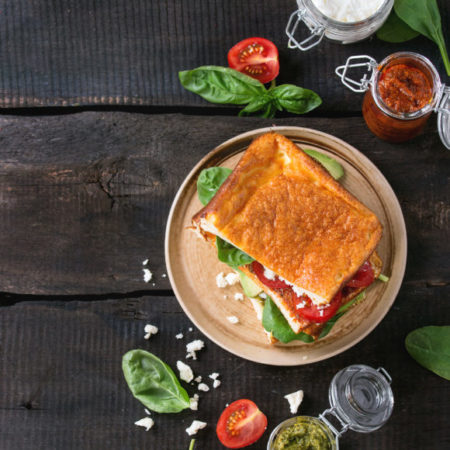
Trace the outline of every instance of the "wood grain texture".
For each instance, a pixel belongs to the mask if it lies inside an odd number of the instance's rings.
[[[348,351],[331,359],[307,366],[295,367],[277,367],[262,365],[243,360],[219,348],[196,330],[189,332],[190,323],[173,297],[148,297],[98,302],[67,302],[56,299],[50,302],[26,302],[2,309],[0,317],[0,372],[2,376],[0,402],[0,450],[130,449],[187,450],[190,439],[184,431],[194,419],[207,421],[208,427],[197,435],[196,450],[214,450],[223,448],[215,437],[215,425],[220,413],[227,403],[242,397],[252,398],[269,418],[268,431],[252,449],[264,450],[271,429],[290,416],[288,403],[282,396],[299,389],[305,390],[305,399],[298,412],[307,415],[316,415],[327,407],[328,387],[333,375],[339,370],[351,364],[358,363],[384,367],[392,374],[395,400],[393,416],[385,426],[372,434],[361,434],[349,431],[342,437],[341,446],[347,450],[367,450],[371,449],[402,450],[418,449],[439,450],[450,446],[450,430],[448,426],[450,383],[421,367],[407,355],[403,343],[406,334],[414,328],[428,324],[444,325],[450,315],[448,286],[430,288],[405,284],[386,318],[367,338]],[[185,344],[195,338],[205,339],[206,348],[198,354],[198,360],[189,362],[195,373],[207,378],[214,371],[219,372],[222,383],[219,388],[200,395],[199,412],[185,411],[178,414],[152,414],[156,424],[148,433],[132,424],[145,415],[144,407],[133,398],[126,385],[121,370],[121,357],[130,348],[140,348],[153,352],[175,368],[177,359],[185,360]],[[145,323],[156,324],[161,330],[148,341],[143,339]],[[176,340],[174,336],[180,331],[186,334],[182,340]],[[192,396],[196,387],[183,383]]]
[[[166,115],[145,116],[140,114],[86,112],[72,115],[31,117],[0,116],[0,246],[2,253],[0,264],[0,292],[54,295],[73,295],[119,293],[158,289],[170,289],[169,279],[161,277],[165,272],[163,251],[165,226],[170,207],[178,187],[194,165],[207,153],[222,142],[240,133],[273,124],[303,126],[325,131],[345,140],[371,159],[389,181],[400,201],[407,225],[409,249],[406,283],[417,285],[448,283],[449,225],[449,171],[450,155],[441,144],[432,121],[422,136],[406,144],[395,145],[384,142],[371,135],[361,118],[326,119],[306,118],[275,119],[231,118]],[[155,279],[155,286],[142,280],[142,261],[147,258]]]
[[[344,46],[324,39],[320,46],[306,53],[288,49],[285,29],[289,16],[297,8],[295,0],[275,0],[262,2],[257,0],[160,0],[156,1],[140,0],[5,0],[0,11],[0,107],[60,106],[93,104],[98,105],[157,105],[217,107],[182,89],[177,76],[178,71],[209,64],[227,65],[226,53],[236,42],[251,36],[262,36],[274,41],[280,50],[281,72],[278,83],[294,83],[318,92],[325,102],[315,114],[350,112],[360,112],[362,98],[343,87],[333,71],[350,56],[368,53],[379,61],[388,55],[400,50],[416,51],[430,58],[445,81],[446,77],[437,45],[423,36],[402,44],[390,44],[373,37],[360,43]],[[445,0],[438,0],[441,12],[444,34],[449,43],[450,3]],[[306,29],[301,32],[306,36]]]

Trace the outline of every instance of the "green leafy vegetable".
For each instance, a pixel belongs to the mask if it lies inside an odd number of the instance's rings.
[[[306,153],[311,157],[321,164],[330,174],[334,179],[338,180],[344,175],[344,171],[342,165],[334,159],[324,154],[312,149],[304,149],[305,153]]]
[[[204,205],[208,204],[211,199],[213,198],[217,191],[232,171],[231,169],[220,167],[213,167],[202,170],[197,181],[197,191],[200,202]]]
[[[196,439],[192,439],[190,443],[189,449],[187,450],[194,450],[195,440]]]
[[[296,114],[304,114],[319,106],[322,102],[320,97],[313,91],[289,84],[277,86],[272,86],[268,89],[258,80],[232,69],[219,66],[203,66],[192,70],[179,72],[179,79],[184,88],[199,95],[206,100],[215,103],[224,104],[247,105],[240,111],[239,116],[257,113],[263,117],[269,118],[274,117],[276,110],[282,111],[283,109]]]
[[[380,29],[376,32],[377,37],[382,40],[393,43],[399,43],[407,41],[417,37],[420,33],[414,30],[396,15],[394,8],[386,21]]]
[[[234,269],[244,265],[249,264],[254,261],[254,259],[242,251],[238,249],[231,244],[225,241],[219,237],[216,237],[216,245],[218,253],[218,259],[228,265]]]
[[[418,363],[429,370],[450,381],[450,326],[427,326],[415,330],[408,334],[405,340],[405,345],[408,352]]]
[[[176,376],[170,367],[154,355],[144,350],[136,349],[128,352],[123,356],[122,363],[123,372],[127,383],[134,397],[138,399],[141,403],[149,409],[161,413],[174,413],[182,411],[190,406],[189,396],[178,380]]]

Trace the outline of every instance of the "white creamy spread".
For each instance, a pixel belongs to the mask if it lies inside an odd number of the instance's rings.
[[[321,11],[326,16],[340,22],[356,22],[364,20],[371,16],[379,10],[385,1],[386,0],[311,0],[315,7]]]

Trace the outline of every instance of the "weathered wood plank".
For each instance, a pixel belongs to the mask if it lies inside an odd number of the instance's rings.
[[[450,430],[446,421],[450,413],[450,383],[417,365],[406,353],[403,343],[405,335],[414,328],[428,324],[444,325],[450,313],[448,300],[449,286],[431,288],[404,285],[396,302],[384,320],[367,338],[350,350],[329,360],[302,367],[273,367],[255,364],[235,357],[204,338],[198,330],[188,331],[191,325],[173,297],[152,297],[96,302],[25,302],[2,309],[0,317],[0,371],[2,375],[0,403],[0,449],[30,449],[134,449],[139,448],[187,450],[189,439],[184,430],[194,418],[208,422],[208,428],[199,432],[196,450],[222,449],[215,436],[215,424],[225,404],[242,397],[253,399],[268,416],[268,430],[260,442],[251,448],[264,450],[270,429],[290,415],[288,404],[283,395],[301,388],[305,391],[305,399],[300,409],[301,414],[316,415],[327,407],[328,387],[334,373],[350,364],[359,363],[384,367],[392,374],[395,403],[393,416],[385,427],[372,434],[360,434],[349,431],[342,439],[342,446],[349,450],[361,450],[379,448],[390,450],[416,449],[439,450],[450,446]],[[206,340],[206,348],[198,354],[198,361],[189,362],[195,373],[207,380],[210,373],[218,371],[223,384],[217,389],[201,395],[198,412],[189,411],[167,415],[152,414],[157,425],[148,433],[134,426],[135,421],[145,416],[144,408],[128,391],[121,370],[121,357],[129,349],[142,348],[155,353],[175,368],[176,360],[185,358],[185,344],[195,338]],[[158,326],[160,331],[148,341],[144,340],[144,324],[149,322]],[[174,336],[181,331],[186,335],[182,340],[176,340]],[[191,395],[195,394],[195,385],[186,388]]]
[[[234,0],[149,1],[145,0],[79,0],[49,1],[7,0],[2,3],[0,17],[0,107],[61,106],[78,104],[204,106],[214,107],[193,94],[183,90],[178,79],[178,71],[209,64],[227,65],[226,55],[231,46],[246,37],[261,36],[273,40],[280,49],[281,72],[278,83],[294,83],[317,91],[325,101],[317,113],[349,111],[360,112],[361,97],[343,87],[334,73],[336,67],[344,63],[348,56],[368,53],[380,61],[390,54],[400,50],[416,51],[429,57],[436,64],[445,80],[442,61],[437,46],[425,37],[419,37],[410,42],[399,44],[385,43],[374,37],[354,45],[340,45],[324,39],[320,46],[308,52],[288,49],[285,30],[289,16],[297,8],[295,0],[248,1]],[[444,35],[449,43],[450,4],[445,0],[438,0],[441,10]],[[308,36],[304,27],[302,36]]]
[[[449,192],[448,179],[450,155],[441,144],[432,123],[424,135],[407,144],[395,145],[383,142],[371,135],[361,118],[329,119],[304,118],[267,120],[261,119],[161,115],[149,116],[125,113],[84,112],[76,115],[30,117],[0,116],[0,250],[0,291],[16,293],[58,295],[73,294],[121,293],[151,289],[171,289],[167,279],[162,277],[165,272],[163,246],[165,224],[172,200],[183,179],[198,160],[221,142],[239,133],[271,124],[306,126],[328,132],[344,139],[361,150],[380,168],[397,193],[403,208],[409,235],[409,256],[406,282],[448,282],[447,257],[449,250]],[[142,261],[147,258],[154,275],[155,286],[142,282]]]

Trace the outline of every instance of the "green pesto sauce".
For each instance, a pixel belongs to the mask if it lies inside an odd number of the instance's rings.
[[[295,423],[281,431],[277,436],[274,443],[274,450],[331,450],[331,445],[330,440],[323,428],[316,423],[312,423],[307,419],[300,417],[298,417]]]

